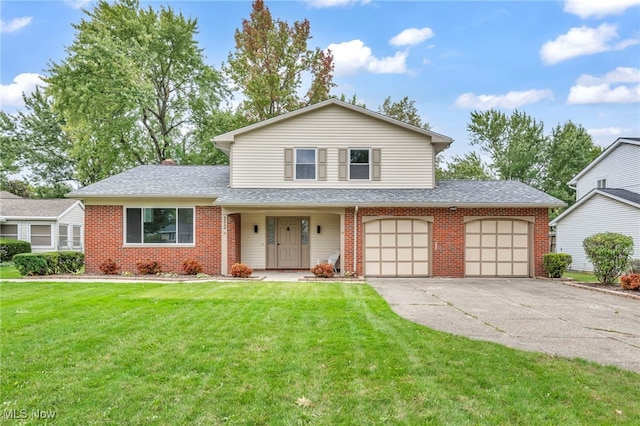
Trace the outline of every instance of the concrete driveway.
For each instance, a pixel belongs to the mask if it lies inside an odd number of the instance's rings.
[[[400,316],[431,328],[475,339],[491,341],[511,347],[569,357],[578,357],[608,365],[613,365],[640,373],[640,300],[633,299],[567,286],[558,282],[530,279],[401,279],[372,279],[367,280]]]

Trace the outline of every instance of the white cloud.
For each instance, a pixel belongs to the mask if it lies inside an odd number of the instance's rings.
[[[640,5],[640,0],[565,0],[564,12],[565,12],[577,15],[584,19],[590,17],[603,17],[609,15],[618,15],[624,13],[629,8],[635,6]]]
[[[81,9],[83,8],[93,1],[94,0],[65,0],[65,4],[66,4],[70,7],[76,9]]]
[[[587,133],[588,133],[592,136],[596,137],[603,136],[620,136],[622,133],[622,129],[619,127],[610,127],[606,128],[601,128],[587,129]]]
[[[8,33],[15,32],[25,27],[31,23],[33,17],[23,17],[19,18],[14,18],[8,23],[0,19],[0,33]]]
[[[345,75],[352,75],[361,72],[367,72],[377,74],[389,74],[394,73],[401,74],[406,72],[406,60],[408,53],[402,51],[396,52],[394,56],[390,56],[382,58],[378,58],[373,55],[371,49],[358,39],[338,44],[330,44],[327,49],[331,50],[334,58],[335,67],[334,72],[336,76]]]
[[[576,84],[570,88],[570,92],[567,101],[568,104],[590,104],[613,103],[629,103],[640,102],[640,68],[623,67],[619,67],[611,71],[600,77],[585,74],[580,76],[576,81]]]
[[[640,102],[640,85],[634,86],[621,86],[613,87],[609,84],[602,84],[587,86],[578,84],[570,88],[570,92],[567,101],[568,104],[589,104],[618,103],[629,103]]]
[[[348,6],[354,4],[368,4],[371,0],[310,0],[306,2],[313,8],[322,8],[339,7]]]
[[[15,106],[23,106],[23,93],[27,95],[27,96],[34,92],[37,86],[44,86],[45,84],[42,80],[40,75],[35,73],[23,73],[16,76],[11,84],[5,85],[0,85],[0,106],[8,105]]]
[[[433,31],[429,27],[425,27],[420,29],[416,28],[412,28],[406,29],[390,39],[389,43],[395,46],[399,46],[414,45],[419,44],[428,39],[433,37],[434,35]]]
[[[467,108],[484,110],[494,108],[499,108],[512,109],[517,108],[523,105],[535,103],[544,99],[553,99],[553,93],[550,89],[537,90],[534,89],[525,91],[511,91],[504,95],[479,95],[469,92],[461,95],[456,99],[455,104],[460,108]]]
[[[619,67],[614,70],[609,72],[602,77],[597,77],[585,74],[580,76],[577,80],[576,83],[580,85],[590,85],[623,83],[640,83],[640,68],[624,67]]]
[[[571,28],[567,34],[558,36],[555,40],[546,42],[541,48],[539,53],[541,58],[545,64],[550,65],[572,58],[584,55],[594,54],[605,51],[621,50],[632,45],[639,44],[640,41],[636,39],[630,39],[624,40],[616,44],[610,44],[611,41],[618,38],[617,29],[617,25],[604,23],[596,28],[592,28],[584,26],[577,28]]]

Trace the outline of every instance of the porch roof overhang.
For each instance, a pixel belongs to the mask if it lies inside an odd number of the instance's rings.
[[[322,207],[348,207],[352,206],[371,207],[403,206],[410,207],[536,207],[547,208],[565,206],[563,202],[538,190],[516,181],[441,181],[434,189],[343,189],[321,188],[280,189],[270,188],[230,188],[220,195],[214,204],[226,207],[273,207],[286,208],[315,206]]]

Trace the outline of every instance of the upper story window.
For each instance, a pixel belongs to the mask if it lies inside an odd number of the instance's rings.
[[[597,188],[606,188],[606,179],[604,178],[602,179],[598,179],[597,182]]]
[[[316,150],[312,148],[297,148],[295,151],[295,180],[316,180]]]
[[[349,178],[352,180],[370,180],[370,149],[349,149]]]
[[[194,241],[194,208],[126,208],[125,238],[125,242],[129,244],[192,244]]]

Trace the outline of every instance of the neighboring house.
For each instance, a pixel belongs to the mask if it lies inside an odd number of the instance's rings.
[[[367,276],[543,276],[542,257],[548,250],[548,208],[564,205],[561,201],[517,181],[435,181],[435,156],[453,143],[451,139],[356,106],[332,99],[215,137],[215,145],[229,155],[230,166],[141,166],[72,192],[69,196],[83,200],[86,207],[86,271],[97,272],[101,263],[111,257],[123,270],[135,271],[135,262],[148,259],[159,261],[165,271],[181,271],[181,264],[188,259],[199,260],[208,274],[228,274],[233,264],[241,261],[255,269],[308,269],[337,250],[340,254],[339,269]]]
[[[66,250],[82,250],[83,246],[84,208],[80,201],[67,199],[26,199],[7,192],[3,191],[0,194],[0,236],[4,238],[24,240],[31,242],[32,252],[40,252]]]
[[[576,202],[549,224],[556,228],[556,251],[571,254],[574,259],[570,269],[582,271],[593,271],[593,265],[587,260],[582,244],[585,238],[597,233],[612,232],[624,234],[632,237],[634,242],[634,258],[640,258],[640,138],[619,138],[568,183],[576,189]]]

